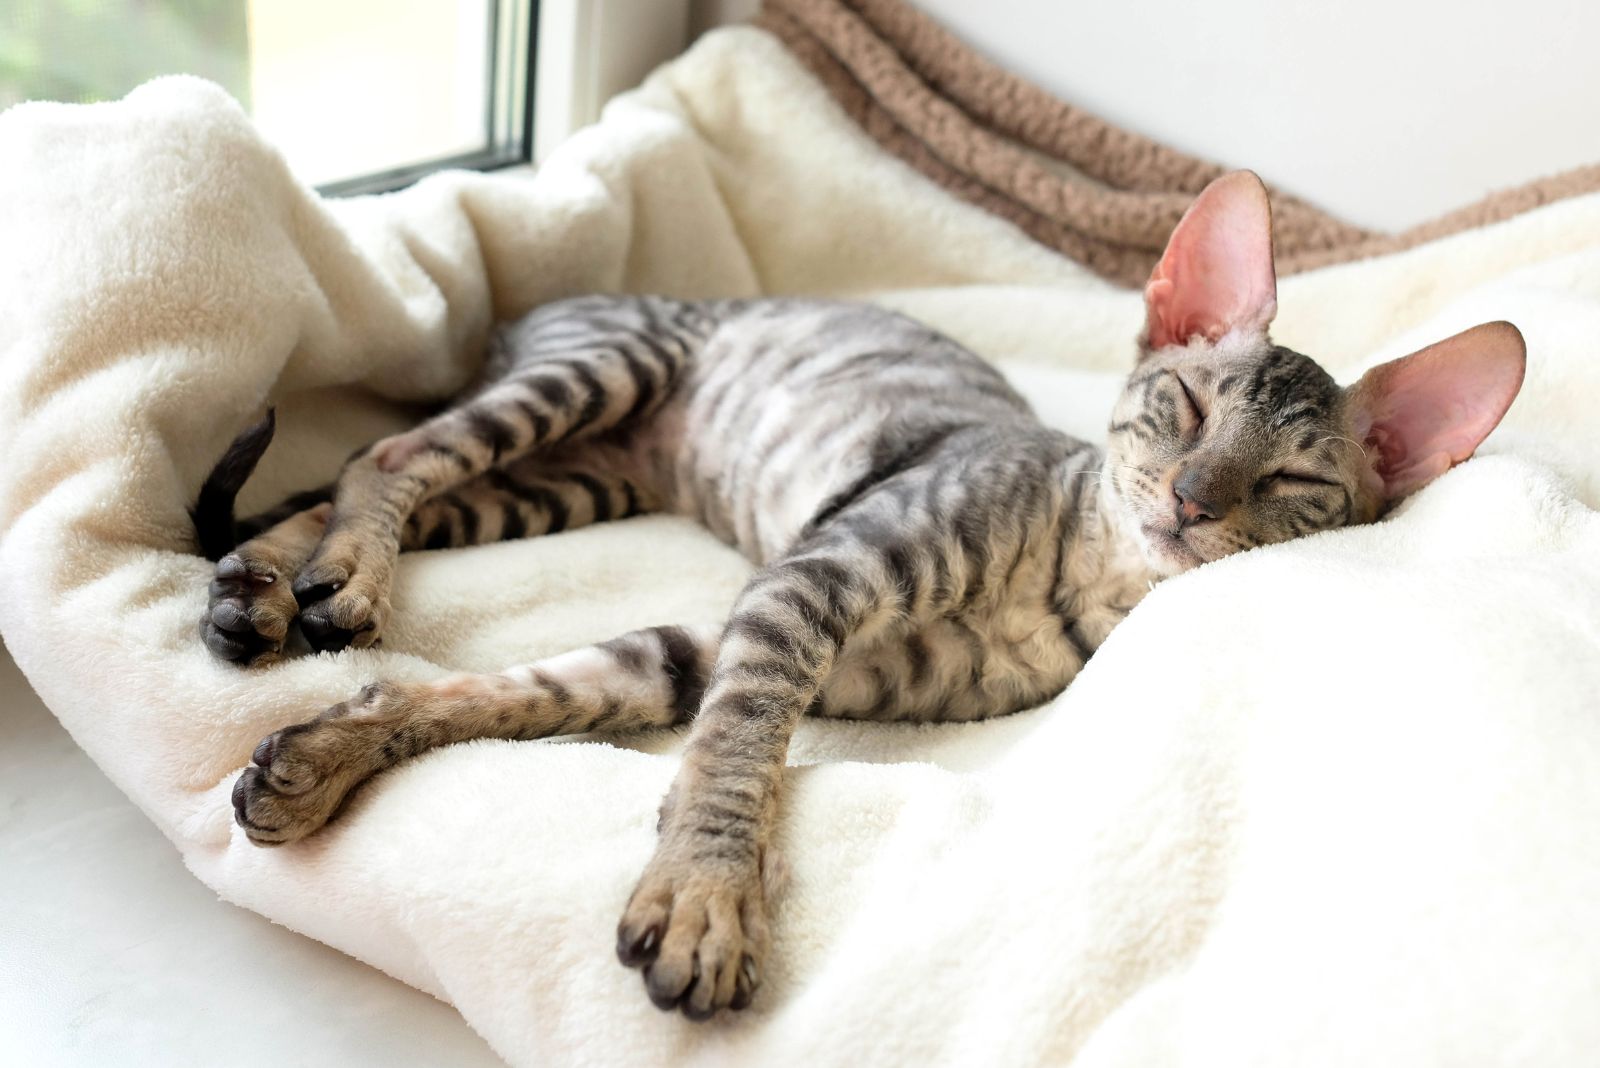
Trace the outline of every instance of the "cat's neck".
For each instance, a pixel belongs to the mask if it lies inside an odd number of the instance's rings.
[[[1093,485],[1079,494],[1068,522],[1063,523],[1063,564],[1055,593],[1057,602],[1076,622],[1074,637],[1095,649],[1110,631],[1163,577],[1146,557],[1140,535],[1117,502],[1104,458],[1091,475],[1087,470],[1076,476]]]

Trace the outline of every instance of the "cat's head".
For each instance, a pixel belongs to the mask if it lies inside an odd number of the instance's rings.
[[[1507,322],[1487,323],[1370,370],[1354,385],[1342,388],[1311,358],[1273,343],[1267,334],[1277,306],[1267,193],[1255,174],[1234,171],[1209,185],[1179,223],[1145,290],[1146,318],[1139,361],[1112,415],[1108,470],[1114,504],[1139,532],[1141,551],[1156,570],[1171,574],[1244,549],[1378,517],[1390,504],[1468,458],[1506,412],[1522,383],[1526,347],[1518,330]]]

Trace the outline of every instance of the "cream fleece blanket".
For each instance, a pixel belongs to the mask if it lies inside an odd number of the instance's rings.
[[[872,296],[928,320],[1005,365],[1053,423],[1097,437],[1141,323],[1138,295],[1111,287],[880,153],[770,37],[746,28],[715,33],[529,175],[442,175],[394,197],[325,204],[296,184],[232,103],[206,83],[165,79],[109,106],[23,105],[0,117],[0,519],[0,625],[15,659],[73,735],[219,893],[452,1002],[506,1059],[519,1064],[1345,1064],[1584,1063],[1600,1048],[1600,527],[1592,507],[1600,496],[1600,196],[1582,197],[1391,257],[1300,275],[1282,284],[1279,340],[1318,356],[1347,381],[1367,366],[1486,319],[1512,319],[1530,343],[1527,386],[1479,458],[1445,476],[1386,522],[1234,557],[1161,586],[1119,629],[1066,694],[1046,708],[981,726],[803,725],[792,754],[780,839],[793,878],[776,915],[771,972],[752,1010],[699,1026],[656,1011],[613,955],[614,924],[652,846],[656,804],[674,773],[679,738],[468,744],[434,752],[375,781],[326,832],[280,851],[251,847],[230,819],[229,787],[257,739],[374,679],[504,667],[646,624],[719,619],[748,571],[742,559],[687,522],[647,517],[530,541],[404,557],[386,646],[244,671],[211,660],[195,635],[210,566],[193,554],[185,510],[210,462],[269,399],[281,406],[280,434],[247,506],[331,476],[342,456],[467,381],[492,320],[577,291],[625,289],[687,295],[807,292]]]

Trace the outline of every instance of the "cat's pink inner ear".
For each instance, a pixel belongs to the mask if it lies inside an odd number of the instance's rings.
[[[1349,390],[1352,428],[1367,447],[1370,460],[1388,499],[1398,498],[1412,492],[1468,457],[1498,424],[1520,389],[1525,371],[1525,342],[1516,327],[1504,321],[1482,324],[1412,354],[1371,369]]]
[[[1272,249],[1270,209],[1265,188],[1258,177],[1249,171],[1236,171],[1212,181],[1188,210],[1175,230],[1145,289],[1147,316],[1145,344],[1150,349],[1186,344],[1197,336],[1213,341],[1234,330],[1265,330],[1276,312],[1276,291]]]

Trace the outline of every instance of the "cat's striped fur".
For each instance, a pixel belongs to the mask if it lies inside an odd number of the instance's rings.
[[[482,384],[438,417],[356,455],[343,470],[332,504],[306,498],[227,554],[231,498],[271,436],[270,423],[243,436],[205,489],[196,517],[203,541],[221,556],[202,633],[219,657],[258,664],[277,657],[294,621],[319,650],[369,645],[382,635],[395,556],[403,549],[472,545],[660,510],[693,517],[761,565],[722,628],[656,627],[499,674],[457,676],[428,684],[377,683],[311,721],[284,728],[263,742],[233,792],[238,821],[257,844],[291,842],[321,827],[355,785],[400,759],[437,745],[478,737],[526,738],[693,723],[681,772],[662,808],[660,845],[619,926],[619,955],[643,970],[651,998],[696,1017],[749,1003],[766,953],[768,849],[788,740],[802,714],[875,719],[974,720],[1033,706],[1061,691],[1155,580],[1209,558],[1374,515],[1379,505],[1343,394],[1312,361],[1253,334],[1148,350],[1114,414],[1110,454],[1043,426],[997,371],[956,343],[903,316],[862,305],[795,300],[689,303],[649,297],[586,297],[544,307],[503,331]]]

